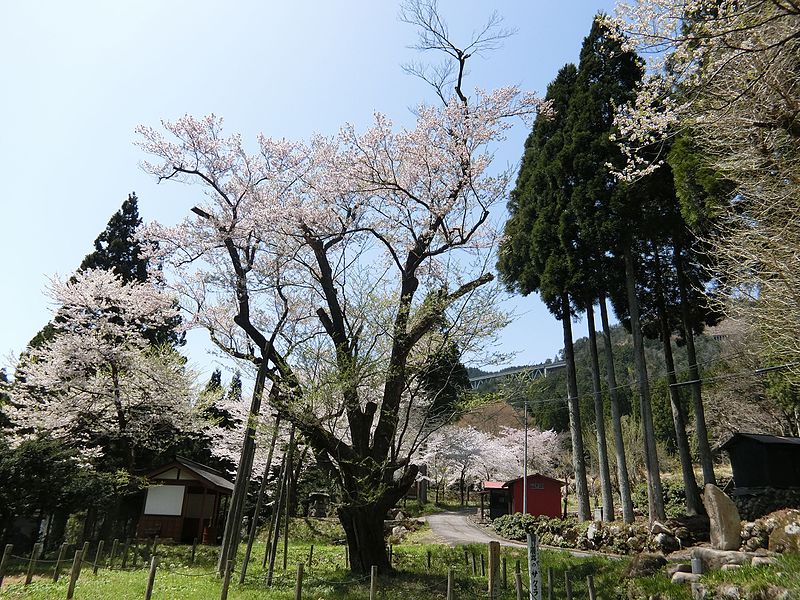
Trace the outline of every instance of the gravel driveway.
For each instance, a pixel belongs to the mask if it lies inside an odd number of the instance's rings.
[[[432,533],[442,543],[452,546],[474,543],[487,543],[491,541],[499,541],[502,546],[509,546],[524,547],[524,544],[507,540],[495,535],[491,531],[477,525],[470,519],[470,515],[474,514],[475,509],[468,509],[463,511],[453,511],[431,514],[426,517]]]

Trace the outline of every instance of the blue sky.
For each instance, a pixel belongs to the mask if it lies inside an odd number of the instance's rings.
[[[0,136],[0,252],[3,284],[0,298],[0,355],[20,352],[51,315],[43,290],[50,276],[71,274],[130,191],[137,192],[142,218],[171,224],[184,217],[202,189],[166,183],[159,185],[138,167],[144,156],[133,144],[135,125],[174,119],[188,113],[201,116],[212,112],[225,118],[226,130],[253,140],[259,131],[273,137],[306,138],[313,133],[333,134],[345,122],[366,126],[375,111],[383,112],[399,124],[411,122],[410,108],[422,100],[435,100],[428,87],[403,72],[400,65],[416,58],[414,28],[397,20],[397,2],[365,0],[269,2],[263,1],[213,2],[205,0],[69,1],[0,2],[0,48],[3,88],[0,103],[3,124]],[[565,62],[577,62],[581,43],[597,10],[610,11],[614,2],[597,0],[445,1],[439,3],[455,40],[464,39],[495,9],[517,33],[499,50],[472,63],[467,88],[515,84],[541,93]],[[514,363],[538,362],[555,355],[562,346],[561,327],[536,298],[511,299],[508,304],[520,316],[502,333],[501,350],[518,353]],[[498,166],[517,166],[528,129],[519,122],[495,155]],[[215,360],[205,352],[205,333],[192,333],[187,350],[196,369],[211,370]],[[574,335],[585,335],[585,327],[578,325]]]

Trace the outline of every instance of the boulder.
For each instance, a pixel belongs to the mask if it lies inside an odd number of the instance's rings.
[[[769,515],[774,522],[774,526],[769,536],[768,548],[772,551],[777,552],[796,552],[800,551],[800,510],[794,509],[785,509]]]
[[[660,571],[666,564],[666,560],[661,554],[643,553],[635,556],[628,565],[623,573],[623,577],[632,578],[646,577],[654,574]]]
[[[671,579],[672,583],[690,583],[699,582],[701,576],[700,574],[688,573],[679,571],[674,573]]]
[[[398,539],[402,539],[408,532],[407,528],[401,525],[399,525],[392,528],[392,536]]]
[[[737,550],[741,544],[741,522],[736,504],[721,490],[712,484],[706,484],[704,488],[703,501],[705,508],[710,520],[710,536],[712,548],[719,550]]]
[[[656,534],[653,540],[655,544],[663,553],[668,554],[677,550],[680,549],[681,545],[677,538],[668,533],[661,532]]]
[[[751,565],[755,567],[765,565],[773,565],[777,564],[777,560],[775,557],[765,556],[757,556],[752,559]]]
[[[720,570],[724,564],[734,564],[743,565],[750,564],[752,556],[746,553],[735,551],[726,551],[709,548],[698,547],[693,549],[692,556],[700,559],[703,566],[703,572],[707,572],[711,570]]]
[[[656,535],[663,533],[668,534],[672,536],[674,533],[668,526],[658,521],[654,521],[651,527],[651,534]]]

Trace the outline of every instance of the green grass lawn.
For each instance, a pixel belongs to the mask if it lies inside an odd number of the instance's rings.
[[[292,524],[286,571],[283,567],[282,541],[279,548],[272,588],[265,586],[266,574],[261,565],[265,544],[255,544],[245,584],[238,585],[238,572],[234,574],[228,596],[231,600],[258,599],[270,600],[293,599],[297,562],[304,562],[303,599],[364,600],[369,597],[369,578],[352,576],[345,568],[345,547],[334,542],[344,537],[336,521],[296,519]],[[487,548],[481,544],[452,548],[435,544],[405,543],[393,547],[394,574],[378,579],[379,600],[445,599],[448,568],[454,569],[457,600],[486,598],[487,580],[481,574],[481,553],[487,556]],[[569,573],[574,599],[588,599],[586,576],[593,576],[598,599],[657,597],[674,600],[689,600],[689,586],[671,584],[663,574],[639,580],[625,580],[621,577],[627,560],[614,560],[602,557],[576,558],[565,552],[542,551],[541,556],[542,579],[546,588],[548,568],[553,568],[556,598],[565,598],[565,572]],[[219,599],[222,583],[214,574],[217,547],[199,546],[194,564],[190,565],[191,546],[161,544],[158,549],[159,563],[152,598],[157,599]],[[141,547],[136,569],[131,568],[130,560],[127,570],[101,568],[95,577],[90,565],[85,565],[76,587],[75,598],[98,600],[137,600],[144,597],[147,575],[145,551]],[[25,564],[21,561],[13,563],[0,593],[2,599],[65,599],[71,560],[63,566],[59,583],[51,583],[53,563],[41,563],[33,582],[24,587]],[[706,579],[709,583],[728,582],[747,584],[754,591],[776,583],[800,596],[800,555],[782,557],[777,568],[763,567],[711,574]],[[520,560],[524,585],[528,585],[524,549],[502,548],[507,567],[507,585],[499,596],[503,600],[515,600],[514,573],[516,562]],[[312,566],[307,565],[312,543],[314,547]],[[474,552],[477,574],[473,574],[472,557]],[[427,552],[431,554],[431,569],[427,567]]]

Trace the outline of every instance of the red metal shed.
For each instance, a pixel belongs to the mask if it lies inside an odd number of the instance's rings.
[[[544,515],[555,518],[561,518],[561,502],[563,482],[559,480],[536,473],[527,477],[528,490],[527,513],[534,515]],[[521,477],[504,483],[503,487],[511,490],[511,512],[523,512],[523,478]]]

